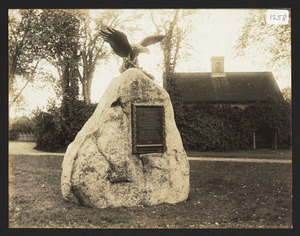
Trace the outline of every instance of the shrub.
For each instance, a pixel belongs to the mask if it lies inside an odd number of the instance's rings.
[[[62,149],[63,135],[62,137],[60,120],[58,116],[58,111],[51,110],[53,111],[51,112],[41,112],[35,117],[36,121],[36,149],[46,151],[57,151]]]
[[[82,101],[74,100],[61,104],[63,105],[59,108],[53,106],[49,108],[47,112],[39,112],[36,116],[36,149],[46,151],[64,151],[67,147],[74,139],[77,134],[91,115],[92,115],[96,107],[96,104],[87,105]]]
[[[63,147],[67,147],[74,139],[77,134],[81,129],[83,126],[93,113],[97,105],[95,104],[91,104],[87,105],[82,101],[75,100],[73,101],[66,103],[68,104],[63,104],[61,108],[61,126],[64,139]]]

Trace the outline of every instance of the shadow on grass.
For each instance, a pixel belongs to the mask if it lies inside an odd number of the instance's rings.
[[[63,201],[60,190],[60,181],[62,157],[56,156],[10,156],[9,197],[9,228],[16,228],[142,228],[290,228],[292,220],[291,179],[291,164],[267,163],[206,162],[196,161],[190,161],[190,195],[186,201],[176,204],[163,204],[155,206],[98,209],[79,206]]]

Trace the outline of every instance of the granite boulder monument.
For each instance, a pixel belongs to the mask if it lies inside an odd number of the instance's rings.
[[[68,147],[62,163],[61,190],[64,199],[79,205],[101,208],[112,207],[154,205],[162,203],[175,203],[187,200],[189,193],[189,163],[174,118],[173,108],[168,92],[156,83],[151,75],[138,67],[137,60],[138,53],[134,51],[134,47],[129,45],[126,35],[109,27],[107,32],[101,32],[105,40],[110,43],[115,53],[124,58],[123,65],[125,72],[113,79],[100,100],[98,105],[93,114],[78,133],[74,140]],[[150,43],[161,41],[165,36],[150,36],[142,41],[142,47],[146,47]]]

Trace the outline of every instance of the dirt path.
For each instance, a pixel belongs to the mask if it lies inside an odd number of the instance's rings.
[[[39,151],[34,149],[36,143],[32,142],[9,142],[9,154],[12,155],[49,155],[64,156],[64,153],[59,153],[45,152]],[[241,162],[262,163],[292,163],[292,161],[290,160],[286,160],[280,159],[282,160],[274,159],[270,159],[244,158],[240,158],[234,157],[236,158],[216,157],[188,157],[188,160],[199,161],[212,161],[233,162]]]
[[[225,158],[207,157],[191,157],[187,158],[190,160],[203,161],[215,161],[232,162],[243,162],[260,163],[292,163],[292,161],[290,160],[283,160],[271,159],[267,159],[243,158]]]
[[[63,153],[56,153],[39,151],[34,149],[34,148],[36,144],[33,142],[9,142],[9,154],[12,155],[55,155],[62,156],[65,154]]]

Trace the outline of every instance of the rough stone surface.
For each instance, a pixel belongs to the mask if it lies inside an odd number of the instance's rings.
[[[174,120],[173,108],[167,91],[137,69],[129,69],[111,82],[93,114],[78,134],[73,142],[68,147],[62,165],[61,189],[64,199],[82,205],[101,208],[111,207],[128,206],[153,205],[163,203],[176,203],[187,199],[189,192],[189,165],[182,141]],[[132,154],[131,117],[131,103],[140,104],[163,105],[165,109],[165,127],[166,149],[164,153]],[[122,101],[120,105],[111,107],[112,103],[118,100]]]

